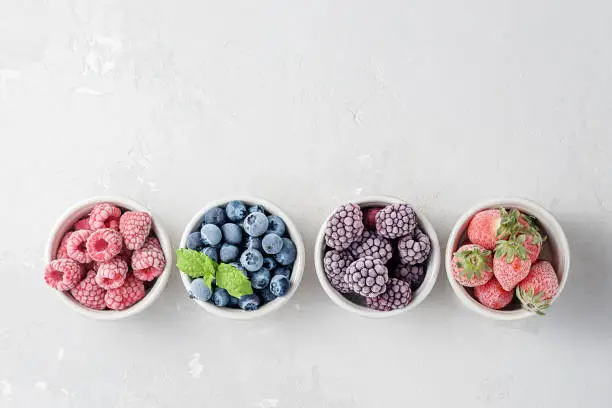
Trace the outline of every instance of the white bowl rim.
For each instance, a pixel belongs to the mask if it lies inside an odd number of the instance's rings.
[[[425,279],[412,300],[405,308],[388,311],[378,311],[354,303],[340,293],[330,284],[324,271],[323,260],[326,248],[325,235],[326,224],[337,208],[336,206],[324,220],[317,235],[314,254],[315,269],[319,282],[327,295],[335,304],[348,311],[364,317],[375,318],[385,318],[399,315],[415,308],[421,304],[430,293],[434,286],[438,277],[441,260],[441,253],[439,241],[435,229],[431,223],[416,207],[404,200],[396,197],[384,195],[362,197],[345,202],[360,205],[383,205],[399,203],[411,205],[415,210],[420,227],[424,229],[430,239],[432,248]]]
[[[186,248],[187,239],[189,234],[194,231],[195,226],[201,223],[205,212],[214,207],[222,207],[231,201],[241,201],[247,205],[262,205],[270,215],[276,215],[282,218],[286,226],[290,236],[296,247],[297,253],[290,279],[291,283],[289,291],[285,296],[277,298],[254,311],[245,311],[240,309],[222,308],[208,302],[204,302],[197,299],[191,299],[205,310],[213,315],[225,318],[237,320],[251,320],[266,315],[279,309],[285,305],[296,292],[302,280],[305,264],[305,249],[302,237],[298,229],[289,216],[276,205],[269,201],[258,197],[246,195],[237,195],[235,196],[222,198],[214,200],[208,203],[199,210],[189,222],[185,228],[178,248]],[[191,280],[189,276],[178,270],[181,280],[188,293]]]

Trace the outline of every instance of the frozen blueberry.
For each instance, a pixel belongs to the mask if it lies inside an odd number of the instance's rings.
[[[276,275],[271,279],[269,289],[274,295],[279,297],[286,295],[288,291],[290,286],[290,282],[285,276],[281,275]]]
[[[277,262],[271,257],[264,257],[263,267],[271,271],[274,270],[277,266]]]
[[[284,233],[285,235],[286,230],[286,226],[283,220],[278,216],[274,215],[270,215],[269,217],[268,215],[268,233],[274,233],[282,237]]]
[[[262,267],[263,263],[263,258],[262,254],[258,250],[252,249],[246,249],[242,254],[240,258],[240,262],[243,267],[249,272],[254,272],[258,270]]]
[[[281,275],[287,277],[285,278],[290,279],[291,277],[292,270],[292,266],[284,266],[282,267],[276,268],[273,273],[274,273],[275,277],[277,275]]]
[[[249,213],[258,212],[265,213],[265,210],[263,206],[259,205],[251,205],[253,206],[249,206],[248,211]]]
[[[222,288],[216,287],[212,295],[212,300],[215,305],[219,307],[224,307],[228,305],[230,301],[230,296],[226,289]]]
[[[266,303],[270,302],[275,299],[276,299],[276,295],[275,295],[270,291],[269,287],[267,287],[257,292],[264,303]]]
[[[253,273],[250,279],[252,288],[257,289],[262,289],[268,287],[269,283],[270,283],[271,275],[270,271],[264,268],[262,268],[257,271]]]
[[[252,236],[258,237],[266,233],[268,226],[268,220],[264,213],[258,212],[248,214],[244,221],[243,227],[246,233]]]
[[[232,244],[240,244],[242,241],[242,231],[240,227],[236,224],[232,223],[225,223],[222,227],[223,236],[226,242]]]
[[[222,233],[219,227],[213,224],[204,224],[201,229],[201,233],[202,241],[204,245],[213,246],[217,245],[221,242],[222,238]]]
[[[261,302],[259,296],[256,294],[249,294],[251,295],[246,295],[241,297],[239,301],[239,307],[244,310],[250,311],[258,309]]]
[[[248,274],[245,268],[237,262],[231,262],[230,265],[241,271],[245,276],[248,276]]]
[[[262,240],[262,247],[265,253],[273,255],[278,253],[281,251],[283,244],[283,239],[278,235],[274,233],[267,233]]]
[[[224,224],[226,219],[224,209],[217,207],[213,207],[207,211],[204,215],[204,224],[214,224],[220,226]]]
[[[283,244],[282,249],[275,256],[276,261],[281,265],[286,266],[294,262],[298,253],[294,244],[290,239],[286,238],[282,238]]]
[[[239,299],[230,295],[230,299],[228,305],[228,307],[233,308],[238,308],[239,306]]]
[[[196,232],[189,234],[186,245],[188,249],[195,250],[199,250],[203,245],[202,239],[201,237],[201,233],[196,231]]]
[[[213,247],[205,247],[201,252],[210,258],[215,262],[217,263],[219,262],[219,258],[217,249]]]
[[[221,262],[226,263],[228,263],[237,260],[239,256],[239,249],[237,246],[229,244],[224,244],[221,246],[220,253],[220,258]]]
[[[193,280],[190,285],[189,292],[189,298],[195,298],[202,301],[207,301],[211,298],[212,294],[211,290],[206,286],[204,279],[200,278]]]
[[[227,205],[225,210],[226,214],[230,221],[237,222],[243,220],[247,214],[247,210],[243,202],[239,201],[230,201]]]
[[[245,245],[247,249],[255,249],[259,251],[263,251],[262,245],[261,238],[249,236],[247,234],[247,237],[245,241]]]

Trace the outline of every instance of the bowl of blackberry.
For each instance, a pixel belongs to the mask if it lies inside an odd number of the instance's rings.
[[[234,199],[222,199],[208,204],[197,213],[185,228],[177,254],[177,266],[181,274],[181,278],[188,295],[200,306],[214,315],[234,319],[250,319],[262,316],[283,307],[296,291],[303,275],[305,252],[302,238],[294,223],[282,210],[270,202],[255,197],[241,197]]]
[[[428,296],[436,281],[440,264],[440,248],[437,236],[432,224],[405,201],[388,196],[374,196],[354,201],[340,206],[331,213],[320,228],[315,246],[315,267],[318,278],[324,290],[333,302],[347,310],[366,317],[389,317],[415,308]]]

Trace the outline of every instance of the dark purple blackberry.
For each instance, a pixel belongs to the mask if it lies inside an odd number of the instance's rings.
[[[325,235],[325,240],[328,246],[337,250],[343,250],[348,248],[352,243],[360,240],[364,230],[363,217],[362,212],[359,206],[353,203],[349,203],[341,207],[332,215],[327,224]]]
[[[372,298],[366,298],[366,302],[367,306],[375,310],[382,311],[388,311],[402,308],[408,305],[412,298],[412,292],[410,284],[399,279],[391,278],[387,284],[387,290],[380,295]]]
[[[347,270],[345,278],[346,282],[354,293],[367,297],[375,297],[385,292],[387,283],[389,279],[387,269],[381,260],[370,257],[363,257],[350,264]]]
[[[424,265],[409,265],[399,264],[394,270],[393,275],[397,278],[410,284],[411,290],[414,292],[420,287],[424,280],[425,276],[425,270]]]
[[[409,265],[421,264],[427,261],[431,251],[431,243],[429,237],[423,233],[418,227],[415,231],[414,236],[408,236],[401,238],[398,242],[398,250],[401,263]]]
[[[377,233],[366,230],[363,233],[361,240],[352,244],[349,248],[350,253],[355,260],[369,255],[375,259],[380,259],[385,264],[390,260],[393,254],[393,247],[390,241]]]
[[[351,289],[345,279],[346,272],[349,265],[353,262],[353,258],[348,251],[342,251],[330,250],[325,255],[323,260],[324,270],[331,285],[338,291],[342,293],[350,293]]]
[[[396,203],[396,204],[388,205],[376,214],[376,229],[381,236],[391,239],[403,237],[412,234],[417,225],[416,220],[416,213],[411,207],[405,204]]]

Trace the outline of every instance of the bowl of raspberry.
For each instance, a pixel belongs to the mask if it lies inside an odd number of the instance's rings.
[[[324,290],[333,302],[344,309],[366,317],[390,317],[415,308],[429,295],[437,278],[441,258],[439,242],[434,228],[425,216],[401,199],[384,196],[372,196],[341,205],[330,214],[322,225],[315,244],[315,267],[318,279]]]
[[[45,256],[47,263],[44,274],[46,284],[57,291],[63,301],[74,310],[88,317],[104,320],[116,320],[136,314],[150,306],[165,289],[172,267],[172,246],[167,234],[146,208],[128,199],[117,197],[95,197],[76,204],[60,217],[48,242]]]
[[[286,304],[296,291],[302,279],[305,261],[305,250],[301,235],[289,216],[272,203],[255,197],[239,197],[231,199],[222,199],[209,203],[196,214],[185,228],[177,254],[177,267],[188,296],[204,309],[217,316],[240,320],[257,318],[279,309]]]
[[[570,267],[570,254],[568,241],[560,225],[553,215],[541,206],[531,201],[520,198],[499,198],[480,203],[462,215],[452,230],[447,244],[445,261],[448,280],[456,295],[467,308],[489,318],[500,320],[516,320],[538,315],[544,315],[565,287]]]

